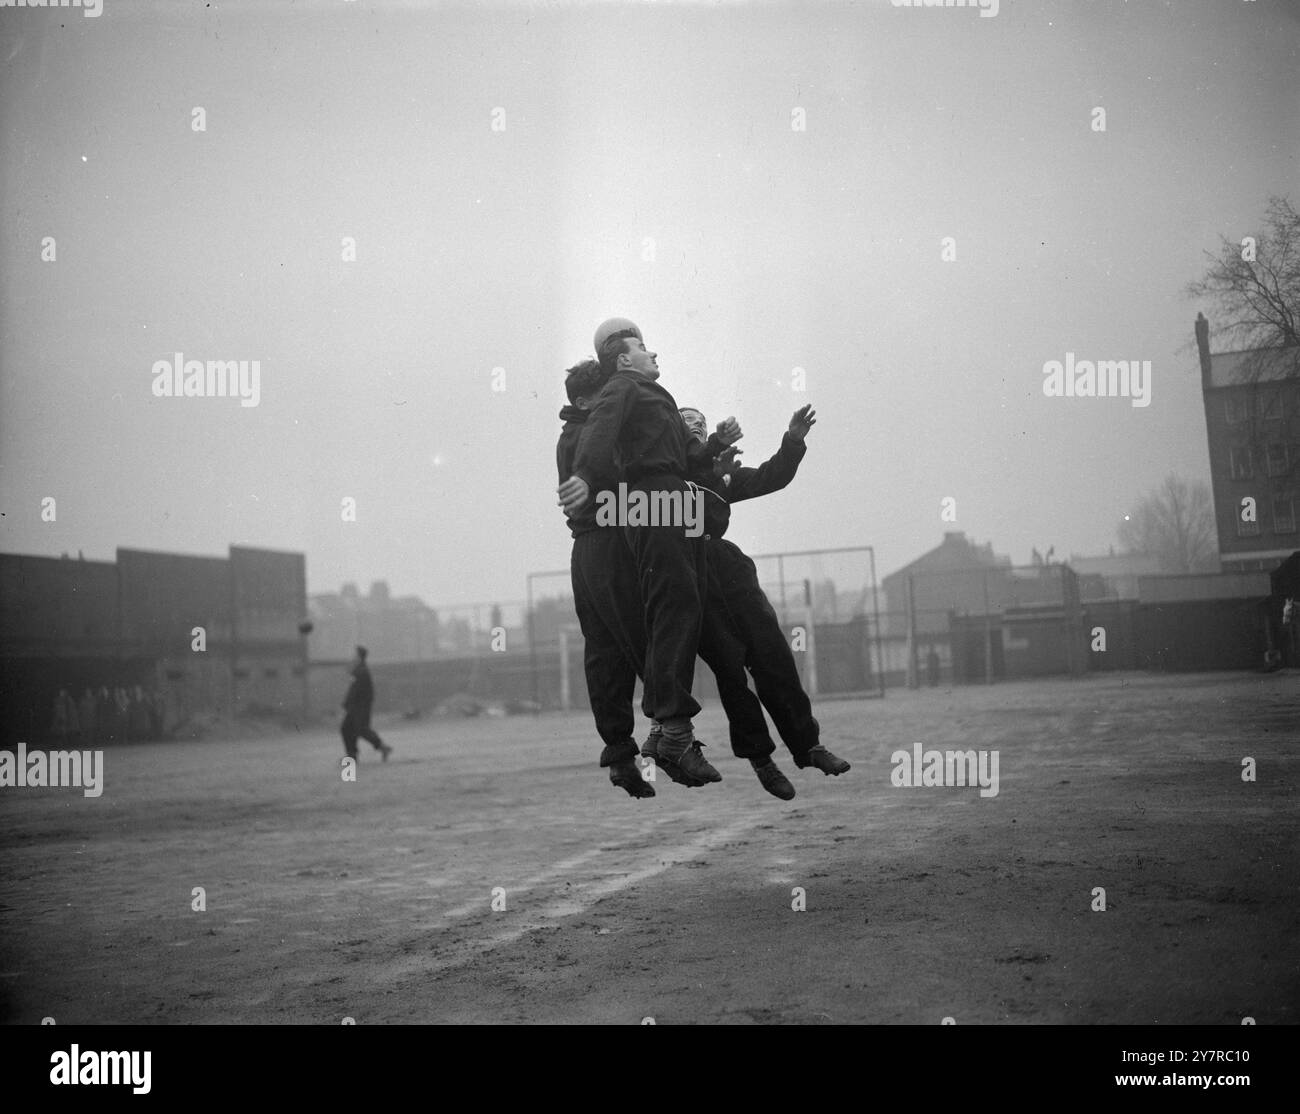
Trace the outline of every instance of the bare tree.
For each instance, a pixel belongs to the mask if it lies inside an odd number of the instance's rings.
[[[1130,551],[1146,553],[1158,559],[1163,573],[1218,572],[1216,531],[1211,493],[1204,483],[1190,484],[1180,477],[1170,473],[1156,489],[1143,498],[1136,508],[1119,525],[1117,533],[1121,544]]]
[[[1203,276],[1186,288],[1189,297],[1210,299],[1218,318],[1214,327],[1228,338],[1226,345],[1243,353],[1233,360],[1231,382],[1251,390],[1236,402],[1237,425],[1230,432],[1236,450],[1250,460],[1256,470],[1282,483],[1300,480],[1300,420],[1284,399],[1283,383],[1300,380],[1300,216],[1287,198],[1270,197],[1263,231],[1235,243],[1221,236],[1218,255],[1207,252],[1208,267]],[[1198,318],[1197,331],[1210,328],[1203,318]]]
[[[1207,270],[1201,278],[1189,284],[1186,291],[1191,298],[1209,299],[1220,318],[1214,322],[1216,330],[1227,335],[1234,347],[1255,349],[1300,346],[1300,216],[1287,198],[1275,196],[1269,199],[1263,232],[1236,242],[1221,236],[1218,254],[1206,252]]]

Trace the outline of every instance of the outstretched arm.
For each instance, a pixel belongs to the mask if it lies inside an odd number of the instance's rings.
[[[776,454],[757,468],[737,468],[732,474],[728,495],[731,502],[758,497],[783,489],[792,481],[806,452],[805,437],[816,420],[813,408],[809,405],[795,412]]]

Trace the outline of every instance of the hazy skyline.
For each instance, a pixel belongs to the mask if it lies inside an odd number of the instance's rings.
[[[741,421],[746,464],[774,453],[792,411],[812,402],[820,418],[790,490],[736,509],[730,536],[754,553],[872,543],[882,578],[958,529],[1025,564],[1031,549],[1105,553],[1123,515],[1169,472],[1209,479],[1193,320],[1201,306],[1182,295],[1222,233],[1234,241],[1259,229],[1270,194],[1300,198],[1300,19],[1282,3],[1000,3],[998,14],[873,4],[156,4],[107,0],[98,19],[74,9],[0,9],[0,205],[0,502],[3,552],[112,558],[116,546],[221,556],[230,543],[306,552],[310,593],[382,580],[433,605],[523,597],[527,572],[567,567],[570,539],[553,493],[563,369],[588,354],[595,324],[616,313],[638,321],[678,402]],[[188,359],[258,361],[260,399],[154,397],[154,364],[180,352]],[[1043,365],[1075,359],[1151,361],[1149,406],[1124,398],[1046,398]],[[40,520],[44,497],[57,499],[57,522]],[[956,522],[941,521],[942,499],[956,499]]]

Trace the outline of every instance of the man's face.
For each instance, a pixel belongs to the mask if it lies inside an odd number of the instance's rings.
[[[634,337],[629,337],[626,342],[626,351],[620,359],[620,366],[627,367],[653,381],[661,377],[657,364],[657,354],[646,349],[642,341]]]
[[[691,408],[682,408],[681,413],[684,421],[690,434],[701,442],[707,441],[708,433],[706,419],[702,412]]]

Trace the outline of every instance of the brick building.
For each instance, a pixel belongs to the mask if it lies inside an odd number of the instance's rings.
[[[165,730],[173,730],[199,715],[301,714],[306,701],[306,641],[297,628],[306,614],[305,557],[301,554],[231,546],[227,557],[205,557],[118,548],[115,562],[0,554],[0,699],[3,742],[39,741],[48,735],[54,697],[61,686],[75,694],[91,689],[140,686],[162,698]]]
[[[1199,356],[1221,570],[1225,572],[1271,572],[1300,547],[1297,517],[1300,512],[1300,346],[1221,353],[1210,352],[1209,321],[1198,314],[1195,330]]]

